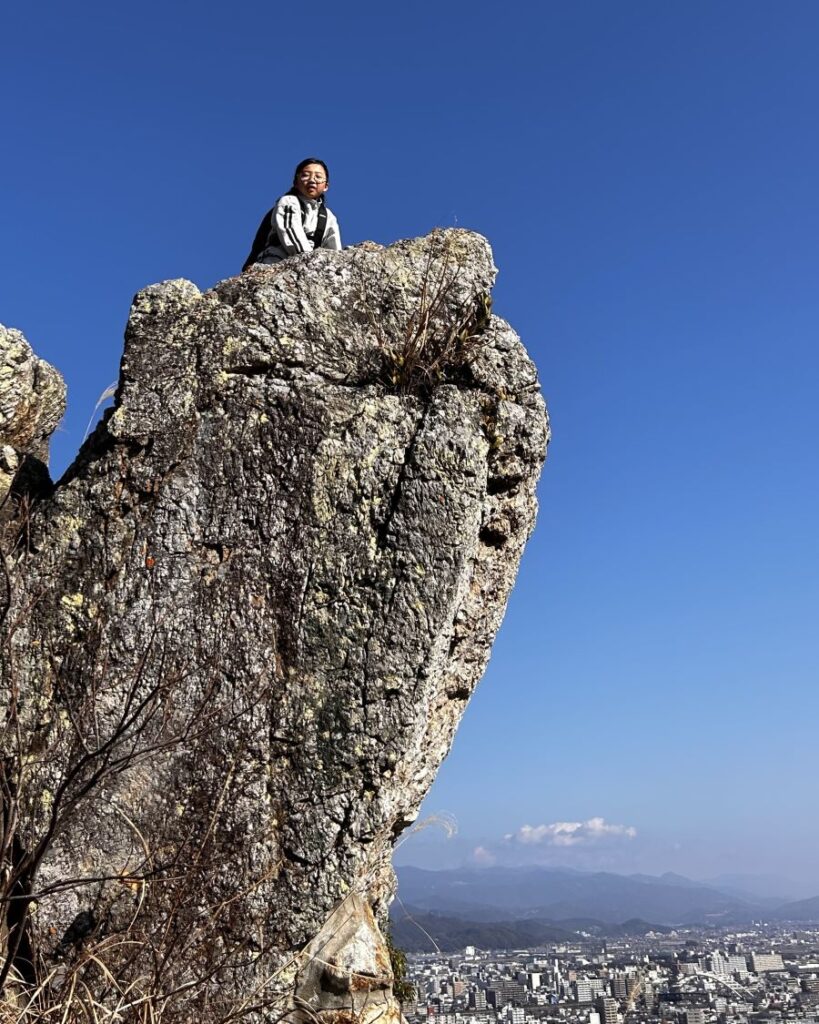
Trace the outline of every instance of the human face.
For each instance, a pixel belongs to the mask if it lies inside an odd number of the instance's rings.
[[[296,188],[300,195],[309,199],[317,199],[328,189],[329,185],[324,169],[320,164],[312,163],[302,168],[296,179]]]

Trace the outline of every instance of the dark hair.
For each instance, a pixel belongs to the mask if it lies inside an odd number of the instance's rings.
[[[298,164],[294,173],[294,178],[293,182],[294,186],[297,184],[299,176],[306,166],[313,164],[318,164],[323,168],[328,182],[329,182],[329,172],[326,163],[321,159],[314,157],[308,157]]]

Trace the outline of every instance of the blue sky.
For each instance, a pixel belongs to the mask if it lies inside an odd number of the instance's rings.
[[[817,339],[819,320],[819,137],[817,132],[819,5],[811,2],[572,0],[531,5],[420,1],[411,10],[383,4],[149,3],[134,5],[31,3],[3,11],[0,74],[0,322],[23,329],[37,352],[61,369],[69,385],[69,411],[52,450],[57,473],[73,458],[99,395],[115,378],[132,293],[155,280],[185,276],[204,288],[239,269],[261,214],[287,186],[295,162],[310,153],[331,165],[330,201],[348,245],[371,237],[383,243],[455,223],[488,235],[500,270],[494,308],[516,327],[537,362],[553,419],[554,440],[541,487],[541,514],[492,661],[423,812],[450,811],[460,834],[448,843],[425,832],[403,844],[398,858],[423,864],[461,862],[481,846],[487,859],[711,875],[737,870],[778,872],[819,893],[816,805],[819,637],[814,618],[819,595]],[[502,838],[523,828],[598,819],[629,832],[583,826],[566,845],[547,826],[528,844]]]

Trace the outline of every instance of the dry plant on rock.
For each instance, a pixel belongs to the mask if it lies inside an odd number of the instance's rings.
[[[44,735],[39,739],[26,708],[15,658],[15,636],[22,622],[6,622],[1,654],[3,719],[0,730],[0,906],[2,910],[0,970],[0,1024],[4,1021],[125,1024],[186,1024],[207,1005],[214,1021],[241,1020],[280,1005],[282,997],[273,977],[250,988],[244,1007],[218,998],[221,972],[233,970],[246,953],[243,935],[232,936],[231,917],[234,904],[250,894],[224,883],[224,854],[216,842],[236,764],[242,750],[240,714],[229,719],[214,710],[215,672],[203,671],[197,700],[179,714],[173,696],[190,667],[175,662],[162,643],[163,623],[158,622],[128,680],[118,680],[102,644],[91,664],[76,660],[63,640],[45,645],[55,701],[36,724]],[[212,806],[183,810],[167,829],[153,829],[164,840],[153,848],[108,786],[116,780],[154,770],[158,758],[183,749],[212,756],[227,730],[234,732],[233,759],[224,757],[222,789]],[[128,853],[110,865],[111,874],[40,879],[40,867],[67,828],[103,804],[122,822]],[[45,936],[38,922],[38,907],[76,895],[81,908],[63,935]],[[261,888],[278,869],[275,864],[254,881]],[[7,599],[2,617],[7,619],[10,603]]]
[[[467,363],[491,315],[491,296],[486,291],[466,303],[457,298],[459,276],[463,268],[461,258],[448,239],[439,248],[430,247],[421,283],[420,293],[414,306],[407,311],[404,323],[388,324],[380,311],[365,306],[366,320],[375,337],[381,363],[381,378],[385,385],[401,394],[426,394],[437,384],[455,375]],[[401,307],[387,278],[382,285],[385,309]]]

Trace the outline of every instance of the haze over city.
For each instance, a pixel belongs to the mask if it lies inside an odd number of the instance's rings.
[[[204,289],[239,271],[261,214],[288,186],[296,161],[315,153],[331,167],[329,203],[339,217],[344,245],[422,235],[437,225],[473,228],[490,239],[499,271],[494,310],[512,323],[537,362],[555,434],[540,489],[541,512],[489,666],[419,819],[444,818],[457,832],[432,824],[401,840],[395,863],[433,868],[537,865],[626,874],[675,872],[700,881],[741,874],[795,899],[819,894],[819,820],[815,812],[819,567],[819,476],[816,472],[819,219],[816,197],[819,6],[812,2],[557,2],[537,6],[422,2],[410,11],[368,2],[282,7],[254,1],[227,9],[208,0],[193,9],[149,1],[122,10],[92,0],[82,6],[16,5],[4,14],[0,322],[22,329],[38,354],[62,370],[69,387],[69,411],[52,449],[53,469],[62,473],[79,447],[99,397],[117,376],[123,328],[133,292],[154,281],[185,276]]]

